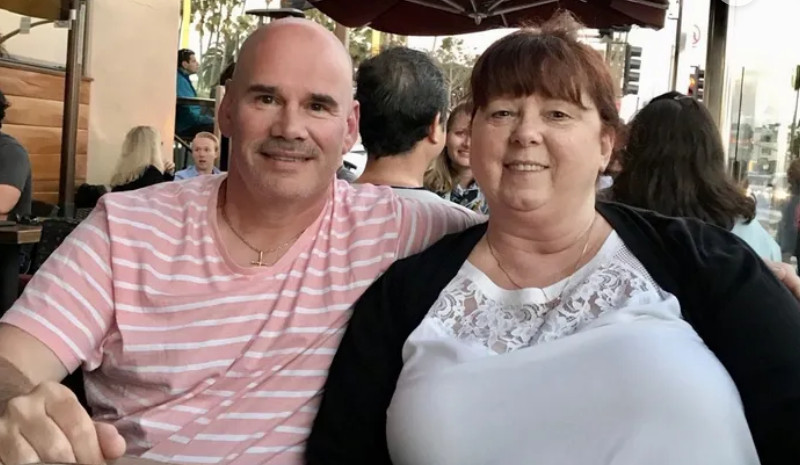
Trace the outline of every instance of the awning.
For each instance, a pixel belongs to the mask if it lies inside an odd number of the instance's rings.
[[[589,28],[606,28],[635,25],[657,29],[663,27],[669,0],[371,0],[367,1],[341,0],[311,0],[311,4],[339,23],[349,27],[369,26],[380,31],[403,35],[451,35],[505,27],[518,27],[546,20],[559,10],[569,10]]]

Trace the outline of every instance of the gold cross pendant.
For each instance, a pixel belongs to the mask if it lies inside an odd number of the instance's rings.
[[[251,265],[263,267],[268,265],[267,263],[263,262],[263,251],[258,251],[258,259],[250,262]]]

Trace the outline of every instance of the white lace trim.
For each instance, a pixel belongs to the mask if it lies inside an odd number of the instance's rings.
[[[483,273],[467,261],[458,274],[442,291],[426,317],[439,321],[457,339],[482,344],[497,353],[505,353],[541,343],[549,342],[574,333],[583,325],[610,311],[634,304],[645,304],[663,300],[665,294],[615,233],[612,233],[598,254],[575,274],[568,289],[564,289],[561,304],[554,289],[562,290],[563,282],[550,286],[546,293],[534,288],[510,291],[499,288]],[[544,295],[553,297],[550,301],[540,298]]]

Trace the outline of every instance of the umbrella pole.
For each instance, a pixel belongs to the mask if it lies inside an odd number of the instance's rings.
[[[70,27],[68,34],[68,46],[65,79],[65,90],[62,129],[59,187],[59,214],[64,217],[74,217],[75,165],[80,86],[82,71],[82,66],[80,54],[83,23],[83,0],[71,0],[69,14]]]
[[[679,9],[676,28],[676,34],[674,54],[672,68],[671,89],[676,92],[677,89],[677,83],[679,71],[679,66],[681,51],[682,25],[684,0],[678,0],[679,5]]]

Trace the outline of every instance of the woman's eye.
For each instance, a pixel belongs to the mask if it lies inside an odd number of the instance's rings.
[[[491,114],[492,118],[501,119],[510,117],[512,114],[510,111],[506,110],[499,110],[497,111],[496,111]]]
[[[560,111],[557,110],[553,111],[549,111],[548,116],[552,119],[558,120],[569,119],[570,117],[567,113]]]

